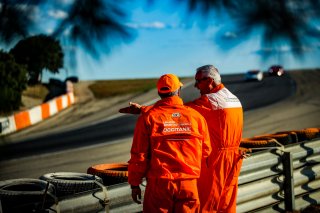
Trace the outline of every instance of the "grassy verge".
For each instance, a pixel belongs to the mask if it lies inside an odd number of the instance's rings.
[[[156,88],[157,78],[153,78],[155,79],[141,79],[119,80],[100,80],[89,86],[89,88],[93,93],[95,97],[99,99],[104,98],[132,93],[139,94],[146,92],[152,89]],[[187,78],[180,78],[181,81]]]
[[[149,79],[137,79],[115,80],[98,80],[89,86],[89,88],[97,99],[101,99],[120,95],[129,94],[129,93],[134,94],[139,94],[144,93],[150,90],[155,88],[158,78],[151,78]],[[23,90],[23,96],[29,98],[43,100],[48,93],[48,89],[44,86],[40,84],[33,86],[28,86],[24,92]],[[31,102],[30,106],[25,103],[28,107],[33,106]],[[187,77],[179,79],[182,80],[187,79]]]
[[[93,93],[96,98],[105,98],[120,95],[131,93],[141,93],[146,92],[156,87],[156,85],[157,79],[134,79],[130,80],[109,80],[97,81],[93,84],[89,86],[89,88]]]
[[[27,96],[33,98],[41,99],[43,100],[48,93],[48,90],[44,85],[38,84],[34,86],[28,86],[25,91],[24,89],[22,96]]]

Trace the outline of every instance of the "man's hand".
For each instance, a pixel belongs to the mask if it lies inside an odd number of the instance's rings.
[[[133,186],[135,187],[131,187],[132,193],[132,197],[133,201],[137,203],[137,204],[141,204],[141,190],[139,186]]]
[[[140,114],[141,112],[141,105],[137,104],[139,103],[130,102],[129,105],[129,107],[122,108],[118,111],[121,113],[136,114]]]
[[[251,156],[252,150],[249,148],[247,148],[239,147],[239,153],[242,157],[243,158],[245,159]]]

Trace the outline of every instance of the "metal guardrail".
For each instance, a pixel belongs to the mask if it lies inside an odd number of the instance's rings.
[[[244,160],[238,182],[239,186],[237,201],[237,213],[248,212],[283,212],[291,208],[298,210],[312,204],[320,203],[320,138],[310,141],[306,141],[286,146],[284,152],[280,150],[267,150],[252,154],[252,156]],[[60,212],[66,213],[71,212],[89,212],[93,211],[100,212],[110,212],[114,213],[123,212],[142,212],[142,205],[134,204],[131,198],[131,191],[128,182],[107,187],[108,202],[105,209],[100,201],[106,198],[102,191],[94,193],[88,193],[78,197],[73,197],[62,200],[59,203]],[[284,162],[290,162],[286,166],[282,166]],[[288,194],[290,190],[295,193]],[[141,187],[143,192],[145,187]],[[288,181],[290,178],[292,182]]]
[[[254,211],[259,212],[259,208],[263,213],[263,209],[267,209],[266,212],[279,211],[284,211],[289,209],[283,205],[286,199],[288,201],[290,195],[285,196],[285,188],[285,173],[289,168],[283,166],[283,160],[284,152],[277,150],[269,150],[254,154],[249,158],[244,160],[238,182],[239,186],[237,201],[237,212],[241,213],[242,212]],[[317,203],[320,199],[319,195],[320,187],[320,139],[318,138],[317,140],[302,142],[285,147],[285,152],[291,154],[292,158],[293,185],[295,209],[300,209],[305,207],[312,203]],[[308,193],[311,199],[306,199],[300,196]]]

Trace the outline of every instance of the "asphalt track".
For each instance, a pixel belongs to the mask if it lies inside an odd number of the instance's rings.
[[[129,115],[122,115],[110,120],[101,122],[88,126],[83,126],[77,129],[50,134],[38,137],[15,141],[9,144],[3,145],[0,148],[0,162],[9,160],[22,158],[30,156],[35,156],[50,153],[70,150],[82,147],[96,145],[100,143],[106,143],[109,141],[114,141],[132,137],[137,116]],[[227,75],[223,76],[223,81],[227,88],[237,96],[238,96],[242,103],[244,110],[246,111],[259,108],[271,104],[289,97],[295,92],[295,84],[288,74],[281,77],[275,77],[265,76],[264,80],[260,82],[255,81],[245,82],[242,74],[235,75]],[[191,101],[199,96],[199,91],[194,88],[192,84],[190,86],[186,87],[182,90],[182,97],[185,102]]]

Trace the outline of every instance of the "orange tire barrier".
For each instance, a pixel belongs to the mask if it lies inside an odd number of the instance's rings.
[[[103,184],[107,186],[125,182],[129,181],[128,180],[128,164],[126,163],[115,163],[111,164],[100,164],[92,166],[87,169],[87,173],[90,174],[95,175],[99,177],[103,180]]]
[[[307,128],[305,129],[299,130],[295,130],[284,132],[280,132],[282,133],[286,133],[295,134],[296,136],[296,142],[301,142],[307,140],[311,140],[315,138],[320,137],[320,133],[319,128]]]
[[[320,137],[320,135],[319,128],[308,128],[301,130],[300,134],[301,132],[303,139],[307,140],[311,140],[315,138]]]
[[[241,142],[240,143],[240,147],[249,149],[253,149],[251,150],[254,151],[254,149],[257,149],[262,148],[260,149],[271,147],[276,147],[277,145],[277,143],[275,139],[271,138],[262,139],[256,138],[242,138]]]
[[[274,139],[276,140],[283,145],[287,145],[294,142],[297,142],[293,140],[290,134],[284,133],[279,133],[277,134],[268,134],[256,136],[254,136],[254,139]]]
[[[69,93],[58,97],[40,105],[24,111],[16,113],[10,116],[6,117],[0,117],[1,126],[0,131],[0,135],[3,135],[11,133],[27,127],[35,124],[55,114],[68,107],[74,103],[74,97],[73,93]]]
[[[278,132],[274,134],[288,134],[288,135],[291,139],[292,143],[295,143],[299,141],[297,133],[294,131],[280,131],[282,132]]]
[[[277,145],[281,146],[278,148],[283,148],[284,150],[284,145],[315,139],[320,137],[320,128],[315,127],[317,128],[306,128],[301,130],[297,130],[283,131],[272,134],[267,134],[255,136],[251,138],[242,138],[240,145],[240,147],[250,149],[267,149],[270,147],[276,147]]]

